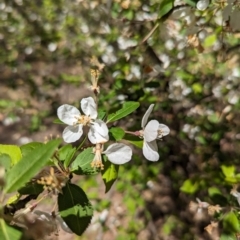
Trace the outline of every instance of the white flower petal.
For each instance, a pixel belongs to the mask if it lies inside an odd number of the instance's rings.
[[[109,139],[108,131],[109,132],[107,125],[106,124],[106,123],[99,119],[97,119],[91,126],[89,131],[88,133],[88,137],[91,143],[95,144],[100,143],[104,143],[108,141]]]
[[[91,97],[87,97],[89,98],[83,98],[81,101],[81,108],[85,115],[90,116],[92,119],[96,119],[97,117],[97,107],[95,102],[93,98]]]
[[[119,164],[117,165],[123,164],[130,161],[132,156],[132,149],[128,146],[122,143],[115,143],[111,145],[102,153],[105,153],[107,156],[109,161],[115,164]]]
[[[56,220],[57,220],[61,227],[64,231],[69,233],[73,233],[69,227],[67,225],[65,221],[63,221],[63,220],[60,216],[56,216]]]
[[[148,142],[150,142],[156,139],[157,139],[158,135],[159,123],[157,120],[151,120],[146,126],[144,130],[144,139]]]
[[[52,222],[53,218],[52,220],[52,215],[50,213],[39,210],[34,210],[33,213],[38,216],[38,218],[39,220],[44,221]]]
[[[82,129],[83,125],[78,125],[74,126],[69,126],[65,128],[62,135],[65,142],[69,143],[77,141],[82,135],[83,134],[83,130]]]
[[[72,124],[76,123],[78,117],[81,115],[79,110],[75,107],[67,104],[64,104],[58,108],[57,113],[59,119],[66,124],[70,125],[74,125]]]
[[[160,137],[165,136],[169,134],[170,132],[170,131],[169,127],[163,124],[159,124],[158,131],[161,132],[158,136],[158,137],[162,138]]]
[[[159,157],[157,145],[156,141],[148,142],[144,141],[143,146],[143,154],[147,160],[148,159],[150,161],[158,161],[159,159]]]
[[[142,119],[141,127],[144,128],[148,120],[149,116],[151,113],[154,107],[154,104],[151,104],[148,109],[144,115]]]

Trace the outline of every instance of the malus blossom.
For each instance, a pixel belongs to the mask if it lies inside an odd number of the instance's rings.
[[[91,165],[94,168],[99,168],[103,170],[104,168],[104,166],[102,162],[102,154],[105,154],[110,162],[114,163],[115,164],[120,165],[130,161],[132,156],[132,149],[128,146],[122,143],[117,143],[111,144],[104,152],[103,149],[103,144],[97,143],[93,151],[95,155]]]
[[[69,143],[77,141],[82,136],[83,132],[83,126],[89,126],[90,128],[88,133],[88,137],[91,142],[95,144],[97,142],[107,142],[109,138],[108,133],[108,129],[106,123],[99,119],[97,119],[97,107],[95,101],[91,96],[87,98],[83,98],[80,103],[82,111],[86,115],[81,115],[80,111],[76,107],[66,104],[59,107],[57,111],[58,118],[63,122],[68,125],[64,130],[62,135],[65,142]]]
[[[157,144],[156,139],[162,139],[162,137],[168,135],[170,131],[170,130],[167,125],[161,124],[156,120],[152,120],[147,123],[149,116],[153,110],[154,104],[151,104],[142,119],[142,130],[138,132],[140,132],[140,136],[143,137],[143,154],[147,160],[152,161],[158,161],[159,159],[158,147]]]

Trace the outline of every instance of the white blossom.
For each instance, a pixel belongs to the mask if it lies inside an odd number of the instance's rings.
[[[143,117],[141,126],[143,130],[140,131],[140,136],[143,137],[143,155],[150,161],[157,161],[159,160],[159,156],[157,144],[156,139],[162,139],[162,137],[169,134],[170,130],[166,125],[162,124],[161,124],[156,120],[152,120],[147,123],[149,116],[153,110],[154,104],[151,104]]]
[[[107,157],[109,161],[115,164],[119,165],[124,164],[130,161],[132,156],[132,149],[128,146],[122,143],[115,143],[111,145],[102,153],[106,154]]]
[[[196,198],[197,202],[198,202],[198,206],[197,211],[198,213],[202,212],[203,209],[207,209],[210,205],[209,203],[201,201],[199,198]]]
[[[102,162],[102,154],[105,154],[110,162],[119,165],[126,163],[130,161],[132,156],[132,149],[128,146],[122,143],[117,143],[111,144],[104,152],[103,149],[103,144],[97,143],[93,151],[95,155],[93,160],[91,164],[92,167],[97,168],[104,169],[104,166]]]
[[[90,141],[93,143],[100,142],[104,142],[108,141],[109,136],[108,135],[108,129],[106,123],[99,119],[97,119],[97,107],[95,101],[91,96],[87,98],[83,98],[80,103],[82,111],[86,115],[81,115],[80,111],[76,107],[66,104],[59,107],[57,111],[58,118],[63,122],[68,125],[64,130],[62,135],[65,142],[69,143],[77,141],[82,136],[83,132],[83,126],[89,126],[90,128],[88,136]]]
[[[202,11],[206,10],[210,3],[209,0],[202,0],[198,1],[196,6],[198,10]]]
[[[89,131],[88,136],[89,140],[94,144],[100,143],[104,143],[108,141],[109,140],[108,129],[106,123],[99,119],[96,119],[92,124]]]

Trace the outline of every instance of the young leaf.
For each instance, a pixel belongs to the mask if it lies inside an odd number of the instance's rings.
[[[69,167],[69,165],[71,162],[72,158],[76,151],[76,150],[75,146],[73,149],[72,145],[68,144],[69,145],[66,145],[59,149],[59,157],[61,161],[64,161],[64,166],[65,168]]]
[[[85,193],[79,186],[72,184],[68,184],[63,188],[62,189],[62,194],[58,194],[58,201],[59,211],[62,218],[66,223],[71,230],[76,234],[80,236],[86,230],[88,226],[91,221],[93,214],[93,208]]]
[[[128,115],[134,111],[138,108],[140,104],[137,102],[125,102],[122,107],[121,109],[120,109],[115,113],[109,115],[107,121],[107,123],[115,121],[120,119]]]
[[[123,129],[118,127],[113,127],[109,130],[115,140],[118,141],[122,139],[124,137],[125,133]]]
[[[75,160],[73,162],[71,166],[70,171],[71,171],[78,175],[93,175],[99,173],[99,170],[92,167],[91,164],[91,163],[93,160],[94,159],[93,148],[87,148],[77,156]]]
[[[106,193],[110,190],[113,184],[117,178],[118,175],[119,165],[115,165],[113,164],[109,161],[105,161],[104,164],[104,170],[102,172],[102,178],[106,187],[105,192]]]
[[[235,233],[240,231],[240,227],[238,218],[237,217],[234,212],[230,212],[228,213],[224,216],[223,223],[223,228],[225,233]]]
[[[17,240],[21,239],[22,233],[18,230],[14,228],[7,225],[4,220],[0,218],[0,239],[3,240]]]
[[[21,159],[22,155],[21,151],[19,147],[14,145],[0,145],[0,154],[4,154],[4,153],[9,155],[11,159],[11,165],[14,165]]]
[[[222,165],[221,168],[222,171],[226,178],[227,177],[234,177],[235,175],[235,169],[236,171],[235,166],[231,165],[230,166]]]
[[[193,194],[197,191],[199,186],[198,182],[195,182],[195,184],[192,180],[188,179],[186,180],[185,180],[180,189],[181,191],[189,194]]]
[[[4,191],[7,192],[12,192],[24,186],[24,184],[28,182],[31,178],[35,176],[42,167],[46,164],[53,154],[56,148],[59,144],[61,140],[53,140],[51,141],[50,141],[46,144],[36,148],[33,152],[31,152],[23,157],[11,170],[7,172],[6,179],[6,185]]]
[[[160,4],[160,8],[159,13],[158,15],[159,19],[167,15],[172,9],[174,5],[173,6],[174,1],[172,0],[163,0]]]

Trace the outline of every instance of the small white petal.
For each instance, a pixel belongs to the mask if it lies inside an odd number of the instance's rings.
[[[109,161],[115,164],[119,164],[117,165],[123,164],[130,161],[132,156],[132,149],[128,146],[122,143],[115,143],[111,145],[102,153],[105,153],[107,156]]]
[[[57,220],[61,227],[64,231],[69,233],[73,233],[69,227],[67,225],[65,221],[63,221],[63,220],[60,216],[56,216],[56,220]]]
[[[196,6],[198,10],[202,11],[206,10],[209,5],[210,1],[209,3],[209,0],[202,0],[198,1]]]
[[[159,159],[159,157],[157,145],[156,141],[148,142],[144,141],[143,146],[143,154],[147,160],[148,159],[150,161],[158,161]]]
[[[83,134],[83,130],[82,129],[83,125],[78,125],[74,126],[69,126],[65,128],[62,135],[65,142],[69,143],[77,141],[82,135]]]
[[[38,219],[42,221],[46,221],[51,222],[52,220],[52,215],[50,213],[39,210],[34,210],[33,213],[38,216],[39,216]]]
[[[107,142],[109,139],[108,131],[109,132],[107,125],[106,124],[106,123],[99,119],[98,119],[92,124],[88,133],[88,137],[90,141],[90,142],[94,144]]]
[[[144,128],[148,120],[149,116],[151,113],[154,107],[154,104],[151,104],[148,109],[144,115],[142,119],[141,127]]]
[[[97,117],[97,107],[95,102],[93,98],[91,97],[87,97],[89,98],[83,98],[81,101],[81,108],[85,115],[90,116],[92,119],[96,119]]]
[[[144,139],[148,142],[150,142],[156,139],[157,139],[158,135],[159,123],[157,120],[151,120],[146,126],[144,130]]]
[[[67,104],[64,104],[58,108],[57,113],[59,119],[66,124],[70,125],[74,125],[72,124],[76,123],[78,117],[81,115],[79,110],[75,107]]]
[[[161,134],[158,136],[160,137],[168,135],[170,132],[170,131],[169,127],[163,124],[159,124],[158,131],[161,131]]]

